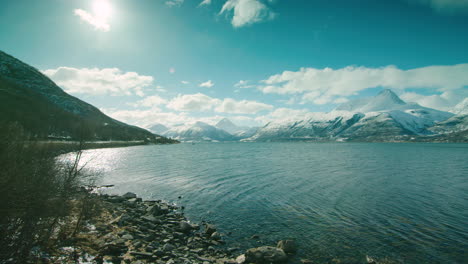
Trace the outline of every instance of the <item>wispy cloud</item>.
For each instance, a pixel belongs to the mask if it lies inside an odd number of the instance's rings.
[[[80,18],[83,21],[93,26],[95,30],[97,30],[106,32],[110,30],[110,26],[107,21],[107,17],[99,17],[88,12],[82,9],[74,9],[74,14]]]
[[[212,2],[212,0],[203,0],[199,5],[199,6],[210,5]]]
[[[181,81],[181,83],[185,85],[190,84],[190,82],[186,81]]]
[[[180,7],[184,2],[184,0],[169,0],[165,2],[166,5],[170,7]]]
[[[249,83],[251,82],[247,80],[240,80],[239,82],[234,85],[234,87],[244,89],[249,88],[253,88],[257,86],[254,85]]]
[[[172,66],[169,70],[169,73],[173,74],[176,73],[176,69],[173,67]]]
[[[105,95],[111,95],[115,96],[124,95],[131,95],[135,94],[139,96],[144,96],[143,88],[150,86],[155,79],[151,76],[140,75],[135,72],[124,72],[117,68],[105,68],[101,69],[97,68],[84,68],[60,67],[56,69],[49,69],[42,72],[49,77],[69,93],[78,94]]]
[[[229,13],[233,13],[231,24],[235,27],[241,27],[260,22],[271,19],[275,18],[275,13],[271,11],[268,7],[259,0],[228,0],[223,6],[219,14]]]
[[[458,14],[463,13],[467,14],[468,12],[468,0],[407,0],[408,2],[415,3],[428,6],[438,13],[445,14]]]
[[[325,69],[309,68],[302,68],[298,71],[285,71],[282,73],[271,76],[267,79],[262,81],[263,85],[257,87],[265,93],[286,94],[302,94],[304,100],[318,104],[325,104],[341,98],[356,94],[361,91],[369,88],[380,87],[391,88],[401,90],[412,88],[416,89],[423,88],[441,92],[463,89],[468,85],[468,64],[459,64],[450,66],[431,66],[406,70],[399,69],[394,66],[389,66],[378,68],[359,67],[351,66],[339,69],[323,68]]]
[[[210,80],[207,81],[200,84],[199,83],[199,87],[203,87],[210,88],[214,86],[214,83]]]

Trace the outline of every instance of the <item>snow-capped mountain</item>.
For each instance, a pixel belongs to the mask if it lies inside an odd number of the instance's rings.
[[[258,130],[256,134],[244,141],[312,140],[347,140],[376,141],[399,140],[409,136],[418,135],[429,135],[435,133],[428,129],[439,122],[444,121],[452,117],[454,114],[420,106],[415,103],[406,103],[390,90],[386,89],[374,97],[350,101],[339,106],[333,111],[329,113],[311,113],[305,118],[300,118],[271,122]]]
[[[198,122],[188,125],[183,125],[174,127],[165,132],[163,135],[169,137],[182,141],[207,141],[211,142],[224,141],[237,141],[238,139],[229,133],[223,130],[216,127],[203,122]]]
[[[218,122],[215,126],[216,127],[225,131],[237,137],[244,138],[250,137],[251,136],[255,133],[258,128],[256,127],[237,126],[237,125],[227,118],[224,118]]]
[[[224,118],[218,122],[218,123],[214,126],[220,129],[222,129],[231,134],[233,134],[238,132],[244,130],[243,128],[236,125],[230,120],[228,118]]]
[[[457,115],[468,115],[468,98],[465,98],[465,99],[456,105],[451,112]]]

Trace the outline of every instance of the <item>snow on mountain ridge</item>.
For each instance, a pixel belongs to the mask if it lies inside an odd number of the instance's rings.
[[[386,89],[381,92],[377,95],[371,98],[366,98],[350,101],[339,106],[334,110],[328,113],[308,113],[301,116],[287,118],[273,121],[258,130],[256,134],[244,141],[269,140],[302,139],[307,139],[318,138],[323,139],[340,137],[341,133],[342,134],[352,138],[354,130],[362,138],[367,136],[377,138],[381,137],[398,136],[402,133],[421,135],[432,133],[426,129],[453,116],[453,114],[429,108],[423,107],[415,103],[406,103],[390,90]]]

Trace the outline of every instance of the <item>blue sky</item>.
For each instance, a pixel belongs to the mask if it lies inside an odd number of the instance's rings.
[[[229,117],[238,124],[258,125],[282,115],[292,115],[309,111],[330,111],[338,104],[354,98],[374,95],[383,88],[391,88],[404,99],[442,110],[448,110],[468,96],[468,0],[210,0],[75,0],[3,0],[0,5],[0,49],[40,69],[71,94],[93,104],[115,118],[134,124],[145,126],[155,123],[170,125],[201,120],[213,123],[223,117]]]

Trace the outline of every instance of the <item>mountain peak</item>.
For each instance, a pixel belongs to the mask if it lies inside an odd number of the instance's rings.
[[[401,108],[407,105],[404,101],[399,98],[392,90],[388,89],[384,89],[375,96],[370,98],[363,98],[352,100],[341,105],[336,108],[336,110],[367,113],[368,112],[375,112],[387,110],[396,110]]]
[[[216,125],[217,127],[220,126],[228,125],[231,126],[235,126],[235,125],[231,120],[227,118],[224,118],[220,120]]]
[[[375,97],[373,98],[379,98],[383,99],[388,100],[401,105],[406,104],[403,100],[402,100],[390,89],[384,89]]]

